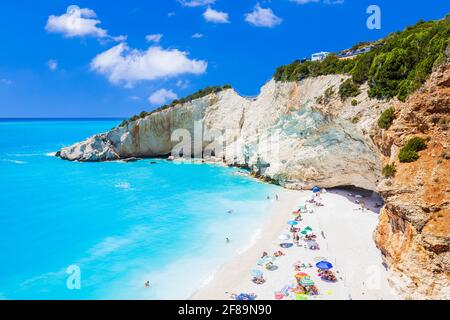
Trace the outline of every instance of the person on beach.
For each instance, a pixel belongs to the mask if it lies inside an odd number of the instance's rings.
[[[150,288],[150,283],[151,282],[147,281],[146,280],[145,285],[146,288]]]
[[[300,238],[298,234],[298,233],[295,233],[294,238],[295,236],[294,240],[295,238],[295,243],[298,247],[299,245]]]
[[[279,201],[279,197],[277,193],[276,197],[276,201]]]
[[[227,236],[226,241],[228,243],[232,242],[231,241]]]

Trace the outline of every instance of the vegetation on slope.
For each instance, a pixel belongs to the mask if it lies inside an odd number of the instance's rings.
[[[426,143],[424,139],[419,137],[415,137],[411,139],[410,139],[402,149],[400,149],[399,155],[399,159],[401,163],[408,163],[413,162],[419,159],[419,155],[418,152],[423,150],[426,149]]]
[[[383,167],[382,171],[382,175],[386,178],[390,178],[395,176],[397,170],[395,164],[387,164],[387,165]]]
[[[407,28],[403,31],[390,34],[384,39],[374,44],[373,50],[350,59],[340,59],[332,55],[321,61],[308,61],[304,62],[296,61],[288,65],[279,67],[274,76],[275,81],[299,81],[309,77],[332,74],[351,74],[351,81],[342,83],[340,90],[343,98],[356,94],[354,87],[368,81],[369,87],[369,96],[381,99],[389,99],[395,97],[403,101],[413,92],[421,86],[433,69],[445,61],[450,43],[450,19],[448,15],[445,19],[427,22],[421,21],[414,26]]]
[[[126,126],[129,123],[145,117],[157,112],[173,107],[178,104],[188,103],[192,101],[206,96],[212,93],[217,93],[224,90],[231,89],[231,85],[226,84],[222,86],[213,86],[207,87],[196,92],[190,95],[183,98],[173,100],[170,104],[164,105],[150,112],[143,111],[139,115],[135,115],[129,119],[123,121],[119,126],[120,127]]]
[[[392,123],[395,117],[395,112],[393,108],[389,108],[382,112],[381,115],[378,120],[378,124],[379,128],[384,129],[388,129]]]

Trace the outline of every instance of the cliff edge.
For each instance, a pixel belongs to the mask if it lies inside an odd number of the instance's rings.
[[[392,286],[404,297],[412,299],[450,299],[450,293],[450,136],[449,132],[450,118],[450,64],[448,63],[434,72],[424,86],[405,103],[399,103],[394,106],[396,118],[390,128],[377,133],[374,140],[382,153],[383,163],[395,163],[396,173],[394,177],[383,180],[378,189],[386,203],[381,213],[380,222],[375,234],[376,243],[392,273],[390,280]],[[411,163],[399,163],[398,158],[399,149],[412,137],[423,137],[427,142],[427,148],[420,152],[420,159]]]

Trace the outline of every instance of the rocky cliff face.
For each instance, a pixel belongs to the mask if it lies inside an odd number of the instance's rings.
[[[450,99],[450,68],[448,63],[432,75],[426,85],[405,103],[381,101],[367,97],[367,87],[363,86],[356,105],[349,99],[342,101],[336,94],[340,84],[347,76],[332,75],[306,79],[298,83],[278,83],[270,80],[261,90],[260,95],[252,99],[242,97],[230,89],[158,112],[75,145],[61,150],[58,154],[61,158],[74,161],[107,161],[135,157],[151,157],[171,154],[185,132],[194,137],[200,135],[204,138],[200,144],[193,143],[193,155],[211,161],[223,161],[227,164],[248,166],[288,188],[310,188],[315,185],[326,187],[352,185],[380,192],[386,203],[380,218],[380,224],[375,234],[376,242],[392,272],[391,285],[406,298],[450,298],[450,277],[449,236],[450,232],[449,199],[450,185],[449,181],[450,157],[448,128]],[[417,135],[429,138],[428,149],[422,152],[419,161],[408,164],[397,164],[397,176],[386,180],[381,177],[381,167],[387,163],[397,163],[398,149],[410,138]],[[392,105],[396,111],[396,119],[389,130],[381,130],[375,125],[381,112]],[[222,134],[225,147],[216,147],[214,152],[209,152],[213,137]]]
[[[428,298],[443,299],[450,299],[450,164],[450,63],[435,71],[421,90],[412,96],[407,102],[394,105],[396,116],[392,126],[387,131],[378,131],[373,138],[382,153],[383,163],[396,163],[397,172],[394,178],[383,180],[379,187],[379,191],[387,203],[382,211],[378,228],[375,234],[376,242],[392,272],[391,284],[401,294],[407,298],[416,299]],[[428,147],[420,153],[420,158],[416,162],[400,164],[398,160],[398,152],[408,139],[417,136],[426,138]]]
[[[121,159],[129,157],[150,157],[170,154],[179,142],[179,138],[171,136],[181,128],[186,129],[193,138],[201,134],[204,138],[200,148],[193,148],[192,153],[201,157],[203,150],[206,160],[223,159],[226,164],[248,166],[277,181],[284,186],[293,188],[310,187],[317,184],[326,187],[342,185],[353,185],[374,190],[379,179],[380,165],[378,152],[367,133],[381,112],[387,107],[385,103],[369,99],[365,89],[357,99],[360,103],[356,106],[351,106],[351,99],[342,102],[336,93],[345,76],[332,75],[306,79],[299,83],[277,83],[271,80],[263,87],[259,96],[252,99],[242,97],[231,89],[164,110],[130,123],[124,127],[114,129],[109,132],[92,137],[86,141],[61,150],[59,154],[63,159],[82,161],[104,161]],[[213,152],[207,152],[212,142],[212,137],[223,133],[224,148],[218,148]],[[318,97],[323,97],[321,104],[316,101]],[[328,95],[324,93],[328,89]],[[183,150],[185,157],[187,152]]]

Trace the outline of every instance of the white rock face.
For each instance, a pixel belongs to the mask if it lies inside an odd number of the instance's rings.
[[[185,142],[188,133],[192,140],[192,148],[181,148],[183,156],[188,157],[190,152],[193,156],[208,159],[223,159],[228,165],[243,165],[259,171],[263,175],[274,179],[287,188],[308,188],[314,185],[325,187],[352,185],[375,190],[381,169],[378,152],[370,138],[371,129],[381,112],[387,108],[386,104],[368,98],[366,88],[362,88],[360,96],[356,97],[358,105],[352,107],[351,99],[342,102],[338,96],[339,84],[347,78],[338,74],[313,78],[309,78],[297,83],[278,83],[272,80],[263,87],[259,96],[253,99],[241,97],[232,89],[209,95],[191,102],[158,112],[106,133],[94,136],[83,142],[61,150],[58,154],[61,158],[73,161],[107,161],[133,157],[151,157],[169,155],[176,148],[175,156],[181,152],[177,146],[181,140]],[[330,88],[335,92],[325,98],[325,91]],[[318,103],[317,98],[323,96],[325,101]]]

